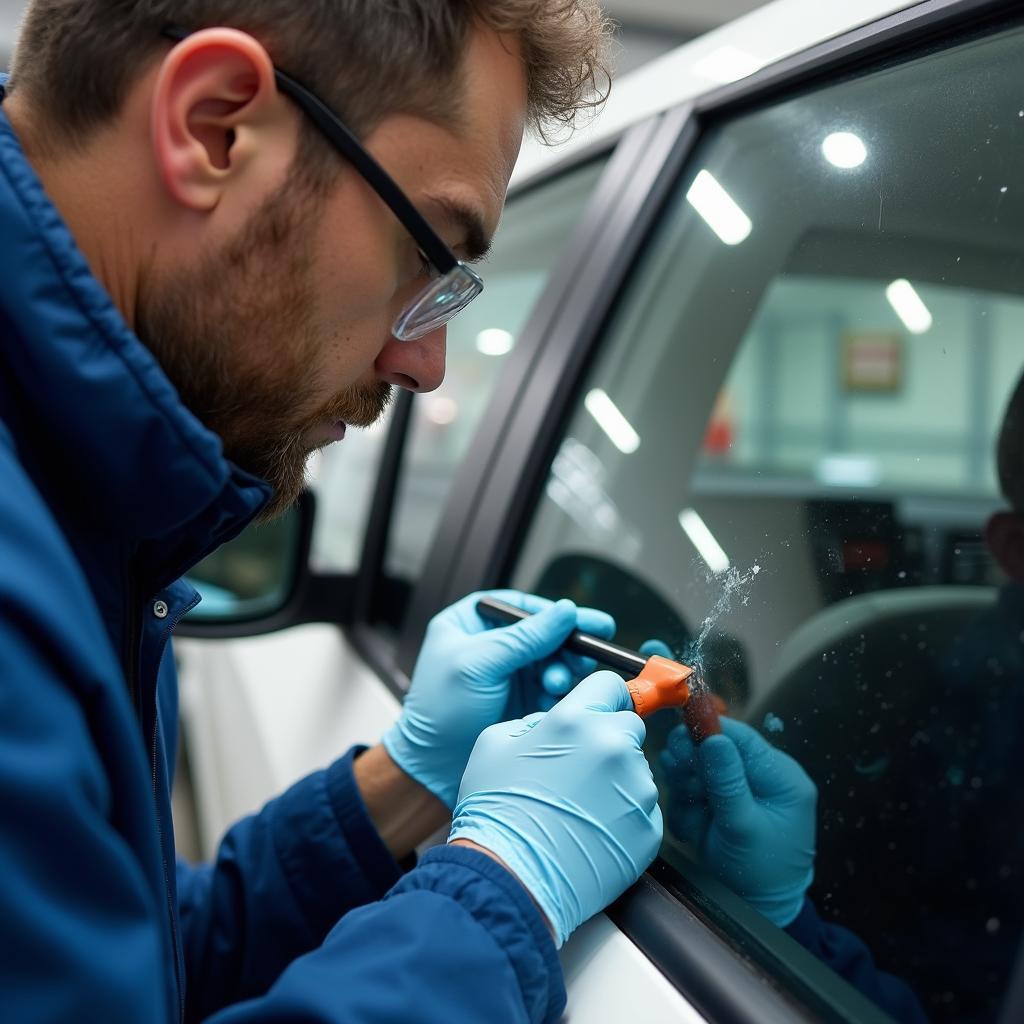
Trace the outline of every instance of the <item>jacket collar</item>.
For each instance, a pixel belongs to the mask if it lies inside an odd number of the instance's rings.
[[[150,571],[161,587],[217,545],[237,534],[270,499],[270,487],[224,459],[220,440],[187,410],[150,352],[131,331],[94,275],[27,159],[7,117],[0,108],[0,233],[8,255],[0,281],[0,415],[11,423],[20,455],[61,512],[90,529],[152,553]],[[1,102],[5,79],[0,79]]]

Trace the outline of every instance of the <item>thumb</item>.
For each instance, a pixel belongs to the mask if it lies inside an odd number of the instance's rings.
[[[549,714],[558,715],[588,710],[612,713],[633,710],[633,700],[622,677],[609,670],[603,670],[590,675],[557,704]]]
[[[488,631],[479,635],[480,642],[488,644],[492,667],[500,674],[509,675],[551,655],[562,645],[576,626],[577,610],[574,602],[563,599],[543,610],[512,625]]]
[[[740,824],[757,807],[747,778],[745,766],[738,748],[730,738],[724,735],[713,735],[706,738],[698,748],[698,755],[702,762],[708,802],[712,808],[713,816],[722,825],[728,827]]]

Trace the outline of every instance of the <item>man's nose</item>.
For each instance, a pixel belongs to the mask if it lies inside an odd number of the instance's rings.
[[[378,378],[392,385],[423,394],[436,390],[443,382],[445,371],[447,327],[444,326],[414,341],[400,341],[392,337],[379,355],[375,365]]]

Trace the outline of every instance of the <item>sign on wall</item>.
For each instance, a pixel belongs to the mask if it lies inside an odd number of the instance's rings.
[[[845,334],[843,359],[845,391],[853,393],[893,393],[901,390],[903,382],[904,338],[897,332],[856,332]]]

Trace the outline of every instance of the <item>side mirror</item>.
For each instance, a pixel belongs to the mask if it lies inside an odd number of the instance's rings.
[[[288,624],[288,610],[301,604],[301,592],[307,577],[307,566],[315,512],[315,499],[308,490],[283,517],[269,523],[250,526],[236,538],[213,552],[190,571],[186,578],[201,593],[202,601],[184,620],[178,631],[181,635],[204,636],[243,635],[266,631]]]

